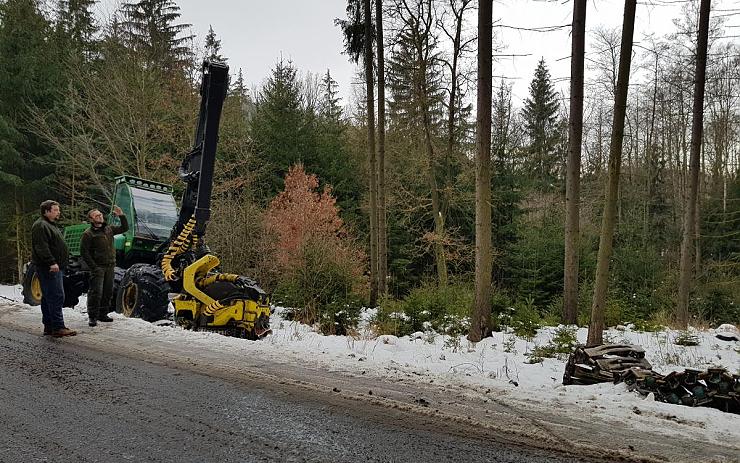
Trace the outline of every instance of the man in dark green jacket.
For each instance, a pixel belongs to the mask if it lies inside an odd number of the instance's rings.
[[[55,224],[61,213],[58,201],[46,200],[40,204],[41,217],[34,223],[31,229],[32,247],[31,261],[35,266],[42,293],[41,301],[42,319],[44,326],[44,335],[51,335],[55,337],[72,336],[77,333],[65,327],[62,308],[64,301],[63,272],[68,258],[68,250],[61,231]]]
[[[99,322],[110,322],[114,320],[107,315],[111,310],[113,280],[116,257],[113,242],[113,236],[128,231],[128,222],[120,207],[114,205],[113,214],[120,218],[121,226],[110,226],[106,224],[102,213],[96,209],[91,210],[87,215],[91,225],[82,235],[80,247],[80,252],[90,271],[89,288],[87,302],[89,326],[94,327]]]

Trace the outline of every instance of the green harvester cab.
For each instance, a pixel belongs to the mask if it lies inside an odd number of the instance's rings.
[[[119,206],[128,219],[129,225],[128,232],[114,236],[114,246],[116,250],[116,273],[114,294],[124,270],[135,264],[154,264],[161,245],[169,240],[171,231],[179,216],[172,186],[132,176],[120,176],[115,178],[113,204]],[[88,270],[80,254],[80,243],[82,235],[89,227],[88,222],[65,227],[64,238],[69,250],[70,258],[64,276],[65,306],[71,307],[77,304],[80,295],[88,291]],[[40,304],[40,289],[33,264],[27,264],[24,279],[24,302],[33,305]],[[112,205],[106,219],[109,225],[119,225],[121,220],[112,213]]]

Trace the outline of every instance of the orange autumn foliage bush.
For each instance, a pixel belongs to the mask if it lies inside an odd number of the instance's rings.
[[[291,167],[285,179],[285,189],[273,199],[263,217],[266,235],[272,237],[265,258],[265,265],[271,268],[278,283],[275,294],[279,302],[291,305],[297,309],[296,316],[306,323],[320,323],[323,331],[332,333],[344,330],[337,328],[337,316],[346,317],[346,311],[352,306],[359,310],[359,302],[365,291],[363,277],[366,258],[361,248],[348,233],[339,213],[339,209],[329,186],[318,192],[319,182],[315,175],[307,174],[301,164]]]

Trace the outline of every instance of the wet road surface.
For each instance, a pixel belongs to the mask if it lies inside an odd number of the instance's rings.
[[[223,378],[121,356],[74,343],[0,326],[0,462],[258,462],[569,462],[594,460],[555,455],[502,442],[472,427],[397,410],[349,401],[327,394],[303,390],[284,384]]]

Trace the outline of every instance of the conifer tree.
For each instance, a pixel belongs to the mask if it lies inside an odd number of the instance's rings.
[[[212,61],[226,62],[227,58],[223,57],[220,53],[221,47],[221,40],[217,39],[213,28],[209,24],[209,31],[205,38],[205,42],[206,58]]]
[[[389,115],[399,122],[399,129],[415,142],[418,150],[425,157],[424,174],[427,190],[431,198],[431,219],[434,231],[425,233],[425,239],[432,245],[439,286],[446,286],[448,278],[447,258],[444,244],[448,239],[438,177],[440,172],[440,154],[435,147],[436,141],[441,136],[443,123],[444,94],[441,83],[442,73],[431,0],[398,0],[394,12],[398,17],[400,30],[395,40],[396,44],[389,59],[388,80],[392,98],[389,104]]]
[[[230,89],[231,94],[241,97],[245,97],[247,94],[247,90],[243,76],[243,72],[240,67],[237,74],[237,78],[233,82]]]
[[[529,88],[530,96],[526,99],[522,112],[529,141],[529,149],[528,158],[525,163],[526,170],[533,173],[534,177],[540,182],[540,187],[549,184],[553,179],[557,162],[557,156],[556,151],[560,138],[557,126],[557,116],[559,105],[556,93],[552,84],[549,71],[543,59],[541,59],[538,64],[532,81]]]
[[[135,3],[124,3],[121,9],[124,16],[122,29],[125,41],[129,47],[142,54],[148,64],[166,70],[183,69],[187,64],[192,53],[189,43],[192,39],[193,35],[182,35],[191,25],[178,23],[180,16],[180,8],[173,0],[141,0]]]
[[[264,193],[269,197],[282,190],[283,179],[290,166],[302,162],[308,172],[316,173],[314,131],[306,111],[300,84],[297,78],[297,71],[291,62],[286,62],[281,59],[276,65],[257,99],[255,117],[250,120],[250,133],[259,154],[270,170],[267,189]]]
[[[30,128],[28,121],[32,107],[48,112],[58,104],[58,89],[61,81],[61,71],[57,53],[51,43],[52,28],[41,12],[38,0],[8,0],[0,4],[0,186],[6,193],[0,196],[0,207],[3,211],[2,220],[12,227],[16,249],[16,261],[19,274],[20,266],[27,256],[24,225],[36,209],[39,194],[47,192],[54,171],[53,166],[52,151]]]
[[[322,79],[321,84],[323,92],[320,104],[319,111],[320,115],[324,118],[338,123],[341,120],[343,111],[341,105],[340,106],[341,99],[338,95],[338,84],[332,77],[328,68],[326,73]]]
[[[229,98],[234,98],[238,100],[238,104],[241,109],[242,116],[245,121],[249,121],[254,115],[256,109],[255,104],[246,86],[242,70],[240,67],[229,89]]]
[[[59,0],[58,8],[57,35],[58,46],[65,47],[69,57],[75,57],[71,65],[79,64],[79,61],[88,61],[95,57],[96,45],[95,35],[99,29],[92,10],[96,0]]]

